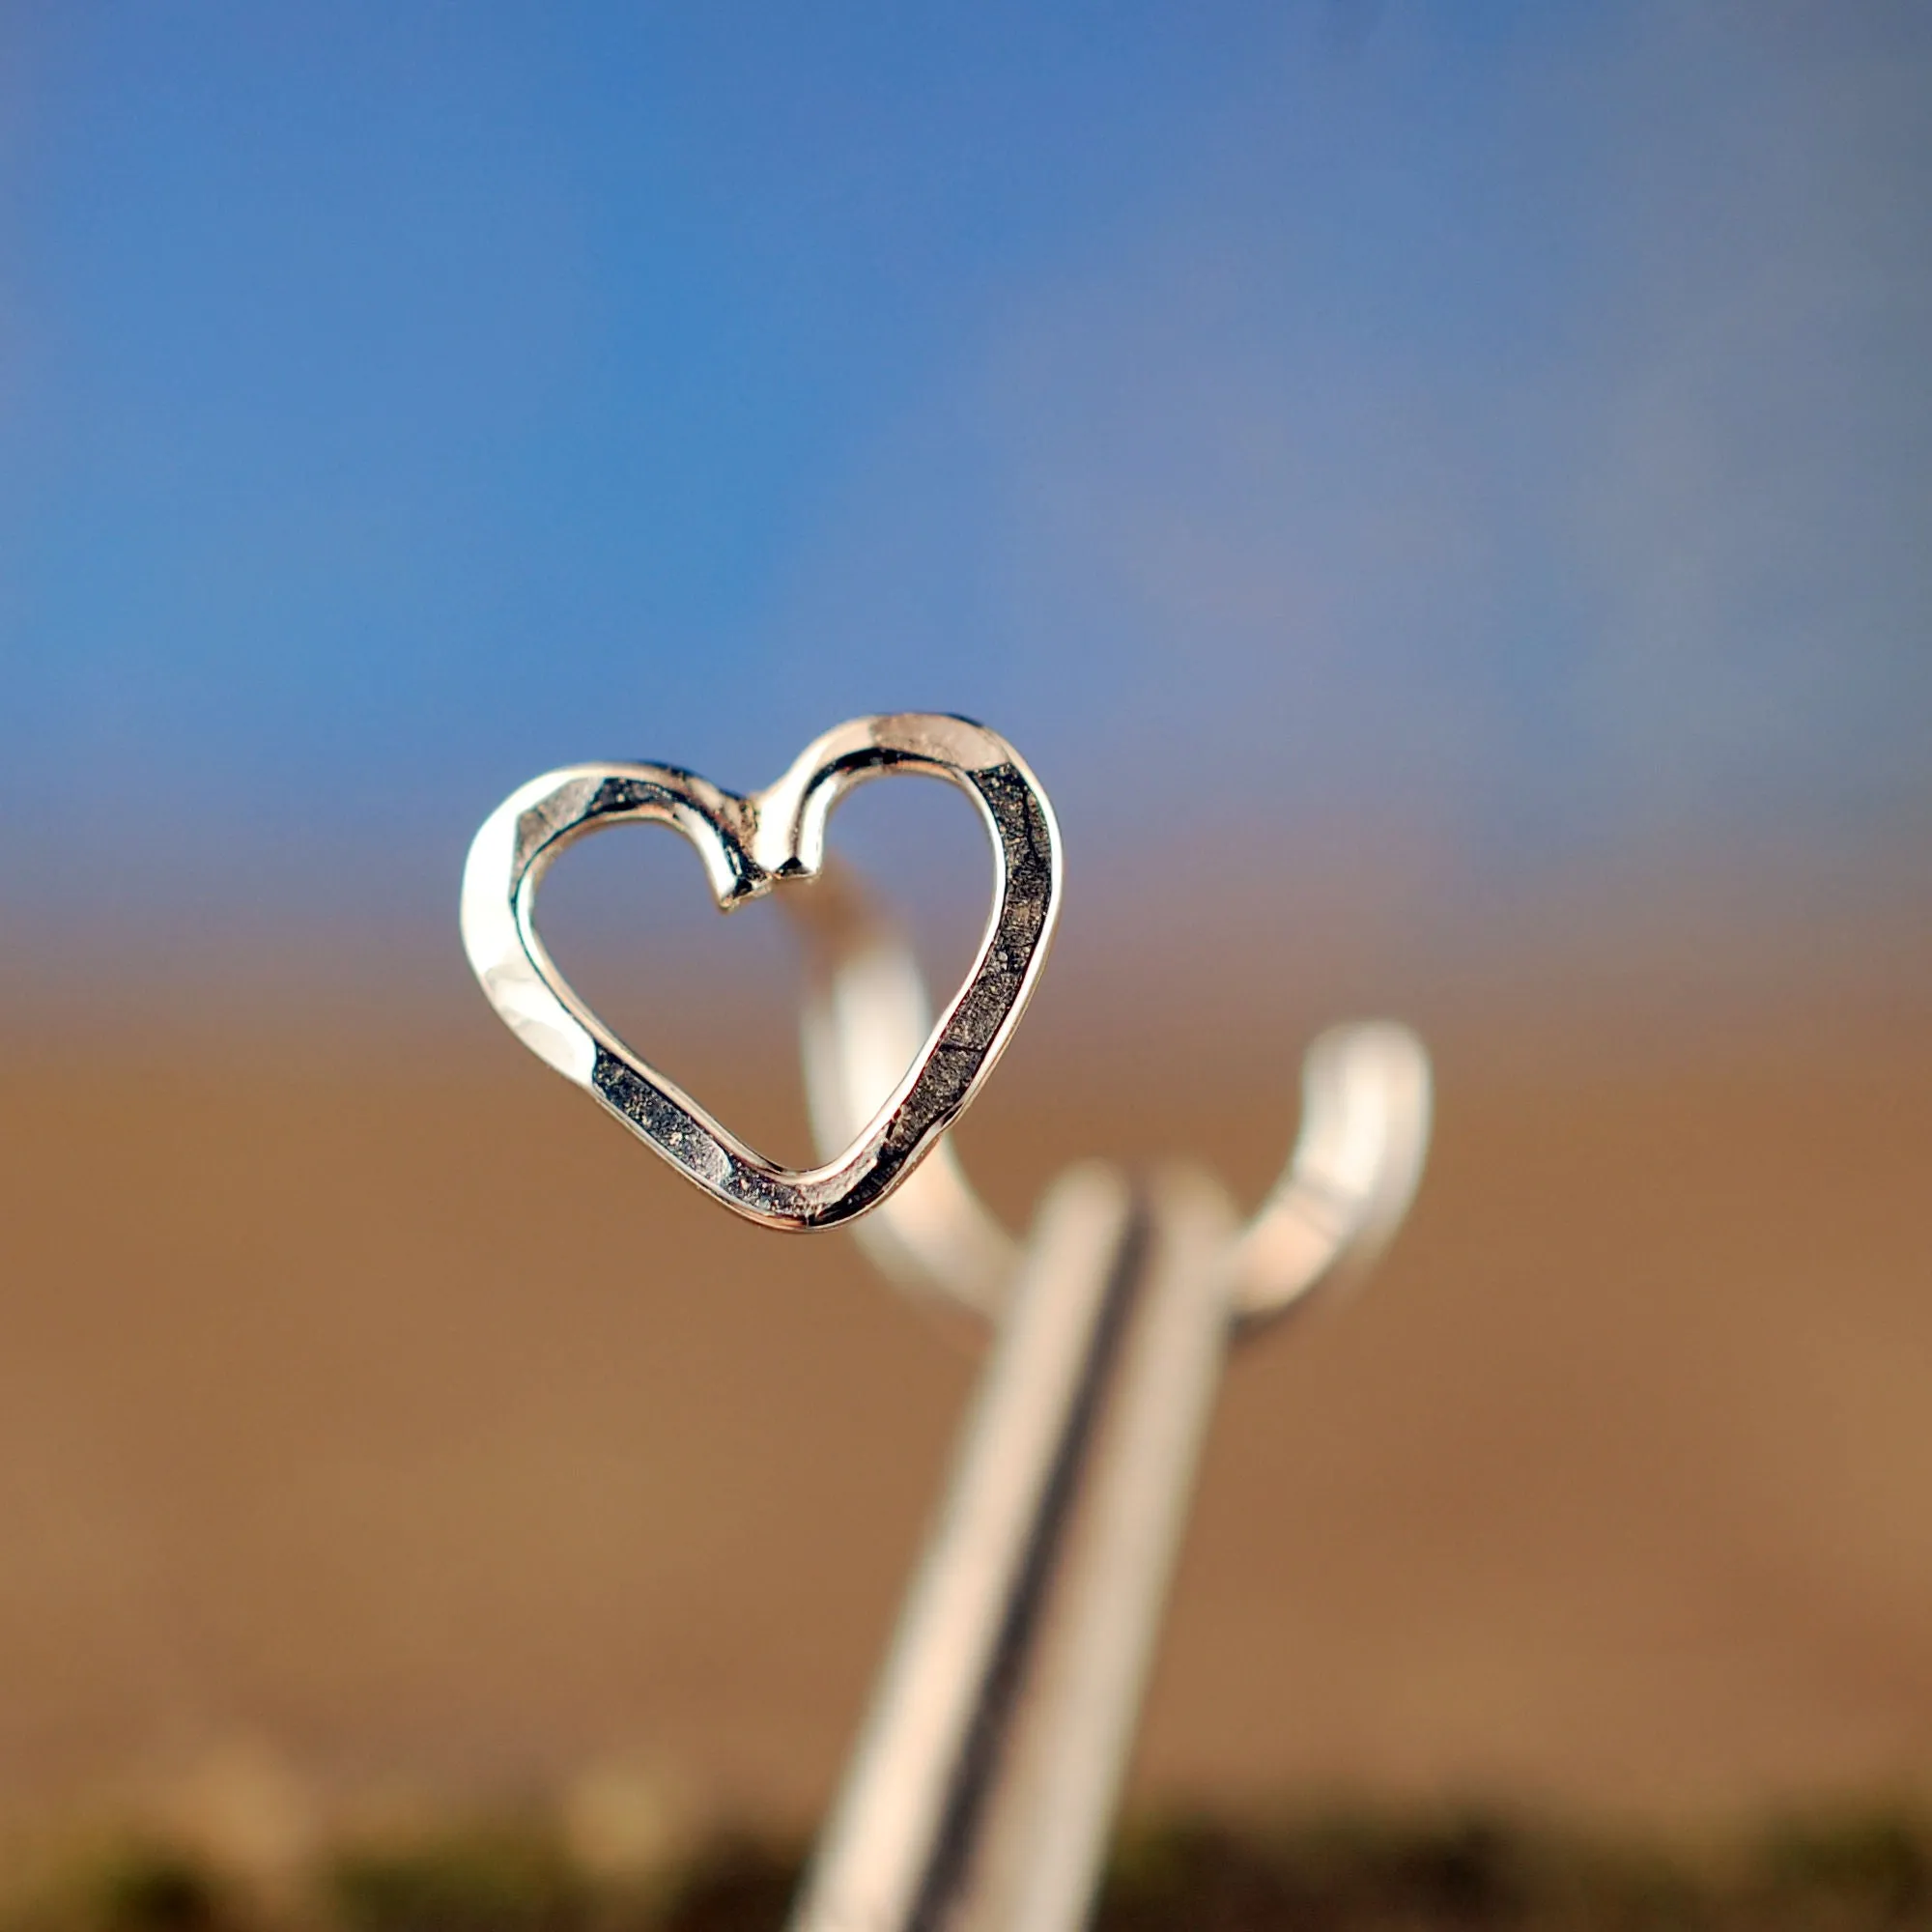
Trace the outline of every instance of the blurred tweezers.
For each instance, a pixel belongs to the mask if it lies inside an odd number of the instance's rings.
[[[894,1279],[987,1318],[997,1333],[864,1728],[795,1911],[792,1932],[1074,1932],[1091,1910],[1227,1344],[1371,1264],[1403,1218],[1422,1170],[1432,1111],[1429,1060],[1403,1027],[1372,1023],[1328,1031],[1305,1056],[1301,1132],[1281,1181],[1245,1228],[1219,1183],[1194,1168],[1168,1168],[1139,1187],[1100,1162],[1074,1167],[1047,1191],[1026,1243],[1015,1242],[972,1190],[949,1138],[854,1233]],[[833,868],[796,903],[807,928],[810,977],[801,1033],[815,1139],[827,1151],[844,1147],[911,1061],[930,1028],[929,1001],[911,951],[844,872]]]

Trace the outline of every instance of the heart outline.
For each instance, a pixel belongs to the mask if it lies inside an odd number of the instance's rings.
[[[690,1180],[737,1212],[767,1226],[798,1231],[836,1227],[884,1201],[971,1101],[1009,1039],[1043,968],[1058,912],[1062,868],[1058,825],[1038,781],[1006,739],[971,720],[941,714],[904,713],[858,719],[821,735],[771,787],[734,795],[677,766],[605,762],[558,768],[516,789],[483,823],[470,846],[462,884],[461,925],[469,960],[492,1007],[531,1051],[586,1092]],[[669,823],[696,848],[722,911],[822,870],[829,814],[851,787],[878,777],[909,774],[943,778],[974,799],[993,847],[996,882],[986,929],[966,979],[898,1084],[842,1155],[814,1169],[787,1169],[753,1151],[606,1026],[573,990],[544,948],[534,923],[535,892],[551,863],[577,838],[627,821]]]

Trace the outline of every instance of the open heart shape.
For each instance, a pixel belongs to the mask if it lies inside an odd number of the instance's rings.
[[[882,1202],[968,1104],[1007,1043],[1043,967],[1057,911],[1061,873],[1058,830],[1046,797],[1017,753],[994,731],[958,717],[912,713],[861,719],[825,733],[767,790],[739,797],[679,768],[650,764],[583,764],[554,771],[522,786],[488,817],[472,841],[462,885],[461,923],[468,957],[496,1011],[536,1055],[586,1091],[676,1168],[726,1206],[762,1224],[798,1231],[837,1225]],[[570,988],[536,935],[535,891],[548,866],[575,838],[628,820],[672,824],[697,850],[724,912],[789,880],[810,879],[822,869],[828,814],[850,787],[876,777],[910,773],[945,778],[974,798],[990,835],[997,871],[991,916],[969,976],[897,1086],[840,1157],[810,1171],[782,1168],[747,1146],[608,1029]]]

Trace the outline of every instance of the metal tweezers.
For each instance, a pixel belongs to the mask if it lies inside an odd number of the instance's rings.
[[[1429,1059],[1407,1029],[1384,1023],[1340,1027],[1318,1037],[1305,1058],[1300,1135],[1278,1185],[1245,1227],[1219,1182],[1198,1168],[1170,1167],[1138,1183],[1097,1160],[1075,1165],[1047,1190],[1026,1241],[1015,1241],[974,1193],[949,1137],[853,1233],[889,1277],[985,1319],[995,1336],[863,1728],[794,1911],[792,1932],[1073,1932],[1092,1911],[1204,1436],[1229,1344],[1366,1270],[1401,1222],[1421,1173],[1432,1113]],[[801,1039],[814,1138],[827,1156],[849,1144],[928,1037],[931,1006],[911,950],[843,870],[832,868],[792,902],[807,935],[809,973]]]

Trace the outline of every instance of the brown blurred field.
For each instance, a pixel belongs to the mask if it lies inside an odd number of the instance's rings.
[[[329,1789],[539,1790],[598,1762],[645,1761],[704,1808],[801,1827],[822,1803],[854,1723],[974,1368],[970,1337],[885,1291],[843,1237],[786,1239],[727,1222],[466,1005],[463,1023],[417,1040],[348,1002],[317,1020],[88,1028],[58,1001],[15,1018],[0,1077],[0,1804],[26,1806],[247,1747]],[[1260,1342],[1235,1365],[1213,1438],[1139,1766],[1144,1800],[1238,1809],[1336,1794],[1481,1795],[1616,1812],[1736,1811],[1796,1795],[1924,1786],[1932,1755],[1932,1023],[1908,1003],[1762,1003],[1719,1026],[1478,987],[1421,1013],[1439,1062],[1437,1150],[1412,1225],[1369,1292]],[[1193,1148],[1251,1193],[1270,1177],[1293,1124],[1288,1076],[1314,1014],[1270,1012],[1267,1050],[1250,1050],[1215,1004],[1194,1037],[1136,1035],[1125,1005],[1085,1005],[1076,980],[1025,1037],[964,1134],[974,1171],[1014,1214],[1058,1161],[1093,1149],[1144,1157]],[[720,1113],[758,1125],[794,1078],[694,1027],[691,1052]]]

